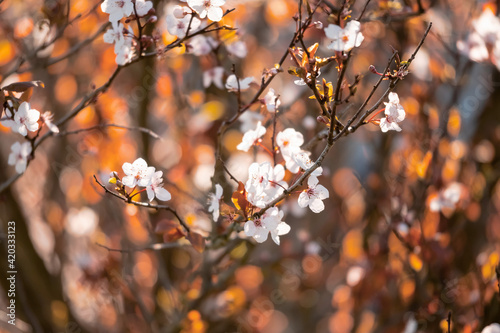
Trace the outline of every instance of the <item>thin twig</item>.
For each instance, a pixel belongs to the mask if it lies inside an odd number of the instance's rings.
[[[134,201],[130,200],[130,199],[110,190],[105,186],[101,183],[99,181],[95,175],[93,175],[95,182],[103,188],[105,192],[110,194],[129,204],[132,204],[136,206],[144,207],[159,210],[163,209],[169,211],[173,214],[188,233],[190,232],[190,228],[188,227],[186,223],[179,215],[176,210],[169,206],[165,205],[155,205],[150,203]]]
[[[113,127],[111,128],[123,129],[132,131],[136,130],[147,134],[156,139],[163,140],[158,134],[149,129],[142,127],[133,127],[115,124],[100,124],[90,127],[76,130],[72,131],[68,131],[62,132],[55,134],[55,136],[64,136],[78,134],[83,132],[95,130],[104,128]]]

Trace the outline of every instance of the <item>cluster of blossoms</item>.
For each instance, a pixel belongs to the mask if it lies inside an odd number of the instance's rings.
[[[492,61],[500,71],[500,19],[489,9],[485,9],[480,16],[480,17],[472,21],[473,30],[469,35],[466,41],[457,41],[457,47],[459,51],[469,57],[472,61],[481,62]]]
[[[399,102],[399,96],[395,93],[391,92],[388,97],[389,99],[389,103],[385,103],[385,117],[380,120],[380,125],[381,131],[385,133],[390,130],[401,131],[401,127],[397,124],[405,119],[405,112],[402,106]]]
[[[451,210],[455,209],[456,205],[459,201],[462,194],[462,185],[458,183],[453,183],[443,189],[434,197],[430,200],[429,207],[431,211],[436,212],[442,211],[444,209],[451,209]]]
[[[126,176],[120,179],[117,172],[113,171],[110,175],[109,182],[117,185],[118,189],[124,193],[124,185],[130,188],[141,187],[145,187],[149,201],[152,201],[155,197],[162,201],[167,201],[171,199],[171,195],[167,190],[163,188],[163,171],[156,171],[154,167],[148,165],[144,159],[138,157],[132,164],[127,162],[123,164],[122,169]],[[133,194],[128,194],[130,198],[145,190],[141,190]]]
[[[101,10],[105,13],[109,14],[109,20],[112,24],[112,28],[107,30],[103,37],[106,43],[114,44],[114,49],[116,56],[116,63],[119,65],[124,65],[132,60],[134,54],[133,37],[133,32],[123,25],[120,21],[122,18],[126,18],[132,15],[137,15],[137,19],[147,16],[152,11],[153,5],[151,1],[141,0],[135,0],[133,3],[132,0],[105,0],[101,5]]]
[[[42,114],[37,110],[32,108],[28,102],[22,102],[19,106],[16,111],[14,111],[13,104],[9,99],[8,105],[5,109],[6,118],[0,122],[1,124],[12,129],[12,131],[20,134],[26,137],[29,132],[35,132],[40,129],[39,120],[41,120],[52,132],[57,133],[59,132],[58,127],[52,123],[52,113],[48,111]],[[20,174],[26,170],[28,160],[32,152],[32,146],[30,142],[21,143],[16,141],[11,147],[11,152],[8,159],[8,164],[15,167],[16,172]]]

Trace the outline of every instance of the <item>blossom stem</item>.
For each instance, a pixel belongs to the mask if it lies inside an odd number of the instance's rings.
[[[256,146],[260,146],[261,147],[271,156],[273,156],[273,153],[266,147],[260,142],[255,143]]]
[[[379,114],[385,110],[385,108],[383,108],[379,110],[374,113],[365,123],[369,123],[370,122]]]

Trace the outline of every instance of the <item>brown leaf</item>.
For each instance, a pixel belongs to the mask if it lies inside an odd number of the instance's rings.
[[[20,98],[21,101],[24,102],[29,102],[30,99],[32,95],[33,89],[31,88],[29,88],[23,92]]]
[[[191,231],[186,237],[190,242],[195,249],[199,252],[202,253],[205,247],[205,240],[203,236],[195,232]]]
[[[164,220],[159,221],[156,225],[155,229],[155,233],[159,234],[171,231],[173,229],[177,229],[175,228],[179,227],[179,224],[171,220],[164,219]]]
[[[315,44],[309,47],[308,49],[309,55],[310,53],[310,58],[314,58],[315,56],[316,51],[318,50],[319,45],[320,44],[316,43]]]
[[[23,92],[30,88],[36,87],[40,87],[44,88],[44,83],[41,81],[27,81],[23,82],[19,82],[13,83],[2,88],[2,90],[4,90],[14,92]]]
[[[186,236],[184,232],[180,227],[176,227],[175,229],[171,229],[163,234],[163,238],[164,242],[174,242],[181,238]]]
[[[231,199],[233,203],[237,209],[243,211],[243,212],[246,218],[247,215],[247,211],[250,205],[246,198],[246,191],[243,183],[239,182],[238,188],[232,195]]]

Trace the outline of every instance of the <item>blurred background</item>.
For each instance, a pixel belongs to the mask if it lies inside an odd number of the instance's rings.
[[[345,80],[351,85],[359,74],[356,94],[339,109],[339,119],[345,122],[357,110],[380,77],[368,69],[373,64],[381,73],[395,49],[407,61],[432,21],[432,29],[410,68],[410,73],[395,89],[406,112],[401,132],[381,133],[379,126],[369,124],[337,142],[323,164],[324,171],[320,181],[331,192],[320,215],[298,207],[296,194],[280,204],[292,232],[281,237],[281,244],[224,240],[200,253],[182,238],[171,249],[113,252],[97,244],[114,249],[138,249],[166,241],[156,226],[176,221],[172,213],[136,207],[106,195],[93,179],[93,174],[106,184],[111,170],[122,174],[122,164],[141,157],[164,173],[165,188],[172,192],[171,204],[193,229],[205,236],[228,230],[227,215],[214,225],[206,205],[212,185],[218,129],[223,120],[235,114],[239,106],[236,96],[214,85],[204,87],[202,72],[221,65],[230,76],[233,63],[238,76],[260,78],[264,69],[273,68],[286,51],[296,28],[297,0],[228,0],[223,9],[236,8],[220,22],[239,30],[213,32],[211,36],[223,45],[207,55],[193,55],[183,45],[157,57],[148,57],[123,69],[108,90],[59,129],[65,132],[107,123],[151,129],[160,139],[139,131],[109,128],[47,138],[38,149],[25,174],[0,193],[0,218],[4,242],[8,221],[16,221],[17,327],[7,325],[4,313],[0,319],[4,332],[448,332],[446,319],[451,311],[452,332],[476,332],[500,318],[497,267],[500,255],[500,111],[500,80],[493,43],[486,42],[487,54],[480,60],[471,55],[473,34],[485,29],[478,19],[487,11],[498,15],[498,1],[421,0],[370,1],[360,27],[365,39],[351,60]],[[19,81],[42,80],[46,87],[33,89],[30,106],[42,112],[51,110],[57,122],[75,107],[85,95],[106,82],[117,67],[112,45],[102,42],[109,16],[100,10],[99,1],[28,0],[0,2],[0,87]],[[295,85],[286,69],[294,64],[288,57],[280,74],[270,83],[282,102],[277,118],[277,131],[292,127],[303,133],[306,143],[326,126],[315,119],[321,112],[307,87]],[[245,131],[273,116],[258,102],[222,136],[222,155],[229,172],[245,183],[249,164],[273,160],[262,149],[247,153],[235,150]],[[183,2],[155,0],[154,6],[158,20],[145,28],[161,48],[177,39],[167,32],[166,15]],[[7,164],[11,144],[21,138],[0,124],[0,184],[15,176],[15,169]],[[342,1],[323,1],[313,19],[326,27],[342,5]],[[304,36],[307,46],[320,42],[319,57],[330,56],[323,29],[310,28]],[[1,313],[7,311],[7,259],[0,260]],[[234,182],[224,183],[223,216],[230,208]],[[321,77],[336,83],[335,62],[323,69]],[[358,17],[366,2],[349,0],[352,18]],[[447,205],[445,190],[454,190],[460,198]],[[311,148],[312,157],[318,157],[325,144],[321,142]],[[250,101],[256,88],[242,93],[243,103]],[[372,100],[376,102],[388,85],[384,82]],[[56,37],[55,42],[37,52],[41,44]],[[272,130],[262,140],[269,146]],[[2,245],[2,258],[7,258],[6,247]],[[289,185],[294,175],[287,175]]]

